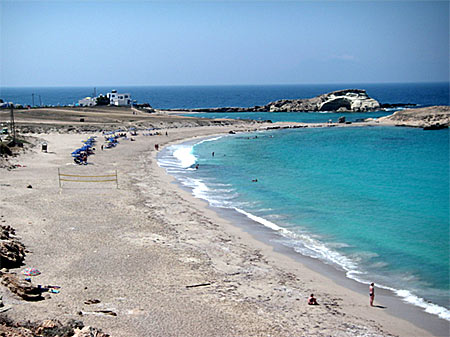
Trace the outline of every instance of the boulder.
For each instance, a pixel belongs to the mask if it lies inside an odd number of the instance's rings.
[[[105,333],[98,329],[88,326],[87,326],[80,329],[76,329],[75,328],[73,337],[109,337],[110,335]]]
[[[1,283],[5,286],[11,291],[23,299],[29,301],[39,301],[44,299],[42,296],[42,289],[31,284],[31,282],[21,279],[17,275],[10,273],[2,273],[1,277],[2,277]]]
[[[0,228],[0,265],[4,268],[12,268],[21,266],[25,257],[26,251],[25,247],[18,239],[14,237],[15,232],[13,228],[10,226],[1,225]]]
[[[0,155],[12,156],[10,155],[12,155],[12,151],[11,150],[7,145],[2,142],[0,142]]]

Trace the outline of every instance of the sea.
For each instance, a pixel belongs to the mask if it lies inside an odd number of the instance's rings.
[[[302,255],[317,259],[345,273],[347,277],[362,283],[375,282],[377,286],[391,290],[401,299],[450,322],[449,217],[449,130],[428,131],[417,128],[395,127],[350,127],[343,128],[304,128],[242,133],[197,139],[170,146],[159,153],[157,162],[195,196],[208,201],[211,206],[239,214],[254,222],[257,227],[274,232],[275,241]],[[149,102],[154,108],[194,108],[262,105],[278,99],[311,97],[334,90],[353,88],[366,89],[369,96],[383,103],[413,103],[420,107],[435,105],[449,105],[449,83],[399,83],[393,84],[272,85],[262,86],[124,87],[96,88],[96,92],[106,93],[112,89],[130,93],[138,103]],[[93,88],[0,88],[0,98],[19,104],[32,104],[32,93],[44,105],[64,105],[76,103],[77,99],[92,95]],[[392,113],[391,110],[369,113],[238,113],[196,114],[194,116],[282,121],[320,122],[335,121],[343,115],[349,122],[369,117],[376,118]]]

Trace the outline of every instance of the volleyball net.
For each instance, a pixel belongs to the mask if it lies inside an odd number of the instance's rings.
[[[118,179],[117,170],[114,171],[114,173],[107,174],[93,175],[86,175],[74,174],[62,173],[58,167],[58,177],[59,187],[62,188],[64,182],[88,183],[115,183],[117,189],[118,187]]]

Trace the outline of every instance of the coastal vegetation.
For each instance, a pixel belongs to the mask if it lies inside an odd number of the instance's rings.
[[[99,106],[109,105],[110,104],[110,100],[107,96],[101,95],[99,95],[96,99],[96,104]]]

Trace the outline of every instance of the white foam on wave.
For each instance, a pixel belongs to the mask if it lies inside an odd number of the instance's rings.
[[[216,136],[218,137],[207,138],[200,141],[193,146],[196,146],[203,143],[213,141],[218,140],[224,137],[225,136]]]
[[[415,305],[424,309],[427,313],[436,315],[445,320],[450,321],[450,311],[447,309],[433,303],[430,303],[406,290],[400,290],[392,289],[399,297],[402,297],[405,302]]]
[[[193,153],[193,146],[187,145],[176,145],[172,148],[174,148],[173,155],[180,163],[182,168],[186,168],[190,167],[196,163],[197,159]]]
[[[357,266],[353,261],[341,254],[328,248],[327,246],[318,240],[314,239],[311,235],[299,233],[296,233],[278,225],[268,220],[238,208],[234,207],[236,211],[246,216],[250,219],[259,223],[281,234],[285,237],[293,240],[289,245],[296,251],[303,255],[318,258],[328,263],[331,262],[343,268],[348,272],[349,271],[356,273],[361,273],[356,270]]]
[[[376,285],[380,288],[386,289],[391,291],[401,298],[405,302],[416,306],[422,308],[426,312],[433,315],[436,315],[442,319],[450,321],[450,311],[446,308],[436,304],[427,301],[413,294],[409,290],[401,289],[397,289],[387,286],[381,284]]]
[[[260,211],[258,212],[270,212],[274,210],[271,208],[262,208],[258,210]]]
[[[174,174],[181,185],[189,188],[195,197],[206,200],[212,206],[224,208],[231,208],[233,199],[237,197],[235,191],[230,184],[225,184],[214,182],[209,182],[194,176],[196,169],[192,166],[197,162],[197,158],[193,153],[195,145],[209,141],[213,141],[224,137],[220,136],[202,140],[195,144],[190,143],[173,145],[168,147],[158,159],[158,165],[166,169],[166,173]]]
[[[281,234],[285,237],[294,240],[291,245],[294,250],[303,255],[321,259],[325,262],[329,263],[330,261],[343,268],[347,271],[351,271],[356,272],[356,265],[348,258],[326,247],[326,245],[315,239],[310,235],[295,233],[268,220],[238,208],[233,208],[238,212],[259,223]],[[298,245],[301,242],[302,246]]]
[[[167,173],[172,174],[179,174],[184,172],[184,171],[178,168],[166,168]]]
[[[217,187],[230,187],[233,185],[229,184],[220,183],[214,182],[209,183],[210,186]]]
[[[191,189],[193,195],[197,198],[202,199],[206,201],[212,206],[224,208],[230,208],[232,204],[232,200],[238,195],[234,193],[233,194],[234,190],[222,190],[222,193],[216,193],[220,191],[212,189],[202,180],[190,177],[178,177],[181,184]]]
[[[252,220],[264,225],[265,226],[275,231],[283,233],[287,232],[289,231],[284,228],[279,226],[274,223],[267,220],[247,212],[241,209],[235,207],[234,209],[238,212],[246,216]]]
[[[346,271],[346,274],[350,273],[355,274],[359,274],[363,273],[357,270],[357,264],[349,258],[345,256],[334,250],[330,249],[327,245],[316,239],[310,235],[306,234],[293,233],[291,237],[295,240],[296,243],[301,243],[301,245],[298,244],[293,247],[295,251],[299,252],[300,254],[316,258],[328,264],[332,264],[336,265]]]
[[[197,179],[189,179],[190,184],[189,184],[192,189],[194,196],[198,197],[199,198],[206,199],[209,188],[201,181]]]
[[[168,149],[172,154],[172,158],[170,156],[166,156],[158,159],[158,165],[163,167],[167,167],[176,166],[181,167],[185,169],[191,170],[191,168],[197,161],[197,157],[193,153],[194,147],[205,142],[215,141],[225,136],[219,136],[217,137],[207,138],[200,141],[192,145],[188,144],[179,144],[170,146]],[[176,160],[171,159],[173,158]]]
[[[221,188],[217,188],[213,189],[214,192],[223,193],[229,193],[234,192],[234,189],[230,188],[229,189]],[[236,194],[233,195],[237,196]]]
[[[170,166],[176,166],[178,163],[178,161],[173,159],[163,158],[165,159],[159,158],[158,161],[158,165],[163,167]]]

